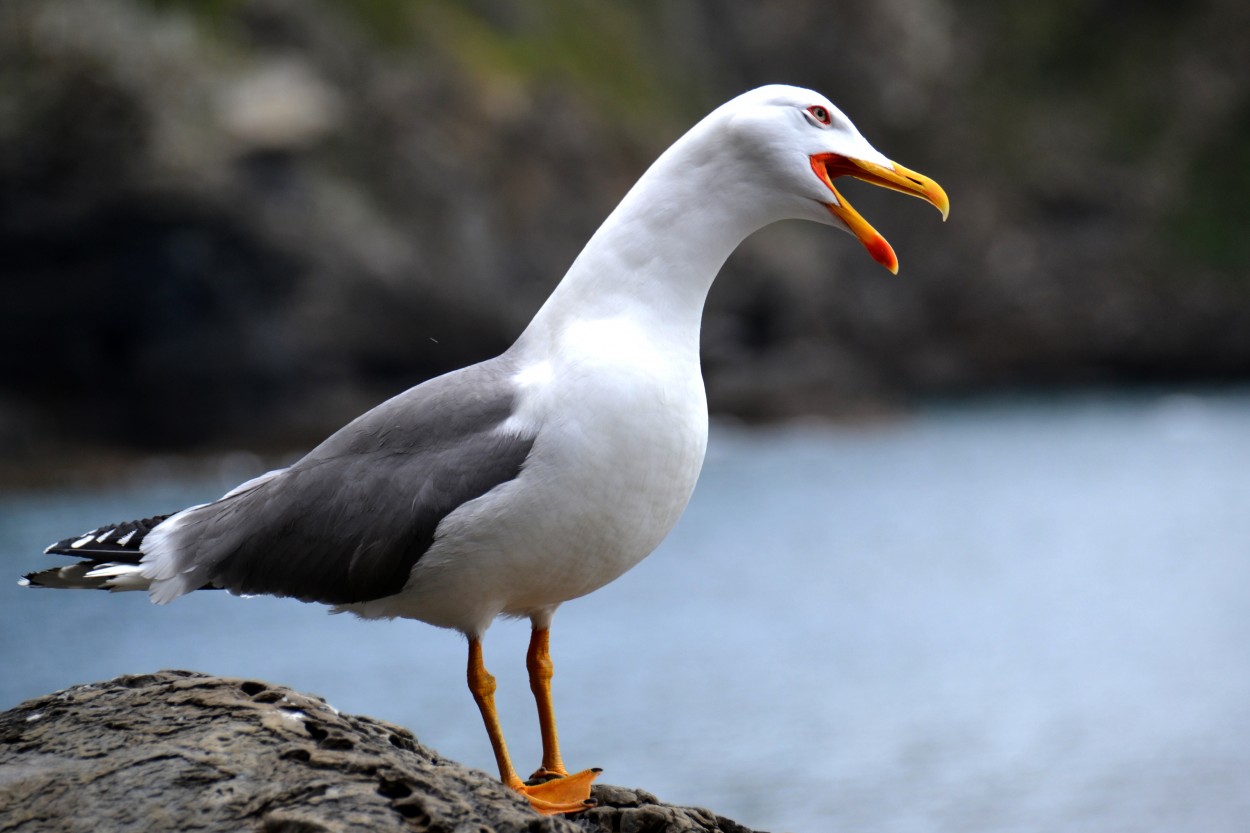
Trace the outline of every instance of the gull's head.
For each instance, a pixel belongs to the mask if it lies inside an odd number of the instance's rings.
[[[938,209],[945,220],[950,205],[944,190],[931,179],[895,163],[872,147],[847,117],[823,95],[801,88],[777,85],[752,90],[724,104],[706,121],[741,164],[736,167],[754,180],[753,187],[776,202],[776,211],[786,217],[807,219],[843,227],[856,237],[874,259],[896,274],[899,264],[891,246],[846,200],[834,184],[839,177],[848,176],[923,199]]]

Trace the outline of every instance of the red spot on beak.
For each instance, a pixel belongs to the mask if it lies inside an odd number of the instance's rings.
[[[898,262],[895,252],[885,238],[878,234],[873,238],[862,242],[865,248],[873,259],[894,274],[898,273]]]

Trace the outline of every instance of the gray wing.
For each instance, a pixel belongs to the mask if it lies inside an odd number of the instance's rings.
[[[292,466],[185,515],[171,532],[175,566],[186,589],[212,585],[243,594],[268,594],[333,604],[367,601],[400,592],[412,568],[432,544],[440,521],[458,507],[519,475],[534,439],[496,430],[513,412],[515,394],[501,358],[439,377],[401,394],[353,421]]]

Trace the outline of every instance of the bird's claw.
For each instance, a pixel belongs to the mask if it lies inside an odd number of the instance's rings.
[[[566,814],[580,812],[596,806],[597,802],[590,798],[590,788],[592,783],[602,770],[597,767],[569,775],[540,769],[531,780],[540,777],[547,779],[535,784],[516,783],[510,786],[525,797],[536,811],[544,815]]]

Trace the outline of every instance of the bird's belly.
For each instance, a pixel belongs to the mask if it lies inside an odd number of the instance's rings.
[[[537,616],[570,599],[589,593],[622,575],[649,554],[673,528],[692,494],[706,450],[707,414],[701,379],[696,372],[692,381],[641,374],[631,385],[622,384],[619,371],[610,389],[592,384],[565,386],[563,398],[547,417],[519,477],[454,511],[440,526],[436,542],[415,566],[406,590],[396,600],[404,611],[383,615],[402,615],[469,632],[482,632],[496,615]]]

